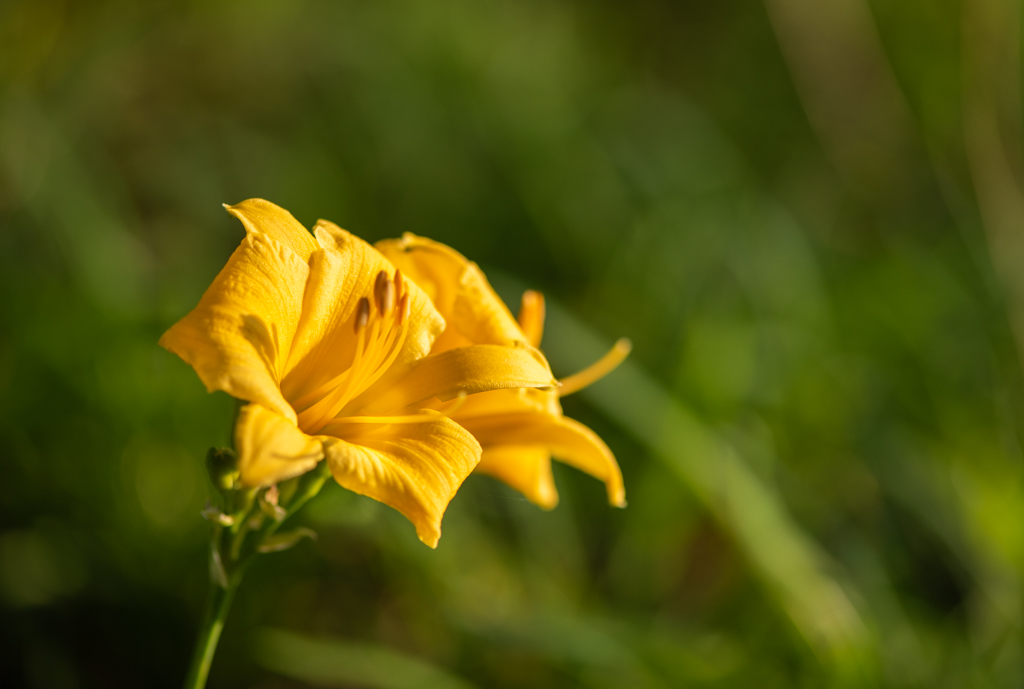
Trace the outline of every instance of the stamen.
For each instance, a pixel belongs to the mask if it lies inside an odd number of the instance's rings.
[[[396,269],[393,280],[395,289],[395,295],[401,295],[405,292],[404,285],[404,277],[400,269]]]
[[[304,395],[291,405],[297,410],[303,410],[299,415],[300,417],[312,411],[313,406],[320,407],[326,400],[320,397],[332,390],[336,391],[343,380],[347,378],[350,382],[366,347],[368,339],[371,343],[376,336],[372,335],[367,339],[366,327],[368,323],[370,314],[369,300],[364,296],[357,304],[356,313],[354,324],[354,331],[359,337],[357,348],[350,367],[314,390]],[[312,404],[319,399],[315,405]]]
[[[369,320],[370,312],[370,305],[368,300],[366,297],[362,297],[358,303],[354,325],[355,332],[358,333],[365,328]]]
[[[411,309],[410,301],[408,292],[403,295],[399,301],[398,309],[399,317],[399,325],[404,325],[408,319]]]
[[[330,422],[352,399],[375,383],[390,367],[401,351],[408,329],[404,323],[398,328],[390,327],[382,343],[378,340],[382,327],[381,320],[375,320],[372,330],[372,334],[369,340],[374,346],[367,349],[368,356],[355,358],[350,376],[343,386],[329,396],[331,401],[327,407],[328,411],[317,418],[314,432]]]
[[[395,298],[395,290],[394,285],[388,277],[386,271],[382,270],[377,274],[374,289],[374,294],[376,303],[379,313],[383,316],[387,316],[394,306]]]
[[[360,392],[367,389],[377,381],[392,365],[401,351],[409,329],[403,324],[398,330],[392,329],[383,347],[379,351],[387,353],[387,357],[382,361],[376,361],[369,369],[374,371],[372,375],[360,382]],[[338,413],[344,405],[337,407],[332,416]],[[349,400],[355,397],[354,393]]]
[[[527,290],[522,295],[520,308],[517,320],[526,337],[527,341],[534,347],[539,347],[542,338],[545,316],[545,303],[543,295],[539,292],[532,290]]]
[[[326,428],[334,425],[351,424],[379,424],[410,423],[421,423],[439,420],[443,416],[436,412],[415,415],[399,416],[352,416],[333,419],[322,428]]]
[[[406,290],[396,302],[395,283],[387,277],[386,272],[380,271],[375,281],[373,298],[381,317],[373,317],[369,298],[363,296],[357,304],[354,328],[357,335],[356,349],[349,368],[304,396],[293,405],[298,411],[299,428],[308,433],[316,433],[326,426],[343,421],[335,418],[349,402],[371,386],[386,373],[401,352],[408,331],[409,295]],[[404,279],[396,272],[397,282],[404,287]]]
[[[368,341],[372,342],[373,335],[368,336],[367,330],[363,328],[358,330],[359,334],[355,353],[350,366],[347,370],[328,383],[333,389],[313,405],[298,414],[298,426],[303,429],[312,428],[334,415],[326,411],[350,388],[359,371],[359,366],[362,362],[364,353],[367,349]],[[374,331],[379,325],[379,320],[375,325]],[[364,297],[360,303],[367,301]],[[325,387],[321,386],[317,393]]]
[[[368,357],[363,354],[374,351],[381,326],[381,320],[375,320],[368,337],[362,337],[357,344],[357,350],[345,382],[305,412],[306,418],[315,420],[307,426],[302,423],[302,414],[299,419],[300,425],[304,430],[308,427],[310,432],[315,432],[328,420],[334,417],[354,395],[354,392],[361,381],[365,371],[368,367]],[[314,414],[314,409],[321,413]]]
[[[460,409],[464,404],[468,395],[465,391],[460,391],[456,398],[436,411],[439,413],[449,417]]]
[[[323,395],[336,388],[354,370],[350,367],[319,387],[313,391],[305,395],[294,403],[293,408],[297,410],[306,407],[311,404]],[[358,358],[354,356],[353,363]],[[357,343],[357,355],[359,345]]]
[[[608,353],[595,363],[583,370],[562,380],[560,387],[555,390],[560,398],[578,391],[594,383],[612,371],[627,357],[631,350],[631,341],[626,338],[620,338]]]

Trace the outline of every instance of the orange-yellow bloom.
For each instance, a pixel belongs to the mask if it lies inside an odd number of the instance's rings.
[[[329,222],[318,221],[312,235],[285,210],[258,198],[227,208],[246,228],[246,237],[194,309],[162,336],[161,345],[180,356],[195,369],[209,391],[222,390],[248,403],[240,410],[234,433],[241,484],[264,487],[309,471],[325,458],[335,479],[344,487],[386,503],[402,512],[415,526],[420,539],[432,547],[438,542],[442,514],[459,486],[480,460],[480,446],[470,433],[436,410],[442,401],[493,389],[556,386],[543,355],[529,345],[472,345],[430,352],[446,323],[427,295],[369,244]]]
[[[625,499],[621,472],[610,449],[591,429],[563,415],[559,398],[592,383],[613,369],[629,352],[629,342],[621,339],[607,356],[590,368],[564,380],[559,387],[550,389],[508,389],[485,392],[468,398],[448,415],[473,434],[484,449],[477,471],[500,479],[542,508],[551,509],[559,502],[551,471],[552,456],[605,482],[609,503],[624,507]],[[470,345],[539,346],[543,331],[544,301],[539,292],[525,292],[518,322],[475,264],[445,245],[407,233],[401,239],[378,242],[377,249],[429,294],[448,325],[432,346],[432,355]]]

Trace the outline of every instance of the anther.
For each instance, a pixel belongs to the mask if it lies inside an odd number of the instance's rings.
[[[403,295],[405,291],[404,286],[404,277],[402,273],[399,269],[396,269],[393,280],[396,294],[399,298]]]
[[[381,315],[385,316],[389,314],[394,306],[395,302],[395,286],[389,279],[386,272],[382,270],[377,275],[374,290],[374,294],[377,307]]]
[[[409,294],[407,293],[401,296],[398,306],[399,312],[399,324],[401,325],[406,322],[410,314],[411,309],[410,304]]]
[[[354,327],[356,333],[360,332],[367,325],[370,314],[370,305],[368,299],[364,297],[360,299],[360,300],[357,306]]]

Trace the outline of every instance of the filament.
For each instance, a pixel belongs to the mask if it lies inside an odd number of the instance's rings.
[[[424,423],[440,419],[443,415],[434,412],[413,415],[399,416],[352,416],[335,418],[330,420],[323,428],[325,428],[336,425],[349,424],[386,424],[409,423]]]
[[[456,398],[440,408],[436,410],[439,413],[449,417],[458,411],[464,404],[468,395],[465,391],[459,391],[458,395]]]
[[[315,394],[319,394],[323,390],[329,390],[331,385],[337,385],[334,390],[310,407],[299,414],[299,427],[307,427],[307,420],[312,418],[317,422],[330,417],[322,412],[324,408],[329,406],[332,400],[336,399],[338,391],[343,391],[349,387],[357,372],[357,367],[361,360],[366,346],[366,331],[364,327],[360,332],[354,357],[350,367],[313,393],[304,397],[305,400]],[[309,424],[310,427],[316,424]]]
[[[350,394],[357,388],[372,357],[366,355],[366,351],[376,349],[373,345],[363,348],[363,339],[361,338],[357,347],[356,355],[350,368],[348,378],[331,393],[312,408],[319,408],[321,412],[315,416],[315,421],[310,424],[311,431],[319,430],[323,425],[325,421],[335,416],[354,395]],[[370,343],[374,343],[379,336],[381,325],[379,320],[374,322],[371,335],[365,339]]]
[[[349,402],[371,386],[390,368],[402,350],[409,328],[408,320],[409,294],[397,292],[398,287],[404,287],[403,278],[397,272],[393,279],[388,279],[386,272],[381,271],[375,280],[372,304],[376,306],[376,314],[367,297],[361,299],[357,308],[355,330],[359,337],[356,351],[349,369],[307,395],[300,402],[307,402],[326,392],[325,396],[300,414],[300,426],[309,433],[317,432],[326,426],[346,421],[335,418]]]

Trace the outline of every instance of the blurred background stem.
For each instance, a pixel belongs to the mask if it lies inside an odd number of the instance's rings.
[[[969,0],[963,3],[962,38],[964,56],[963,77],[963,107],[964,137],[969,167],[983,226],[988,242],[990,259],[1001,283],[1009,319],[1015,336],[1018,354],[1024,365],[1024,192],[1021,184],[1022,172],[1020,80],[1020,4],[1012,0]]]

